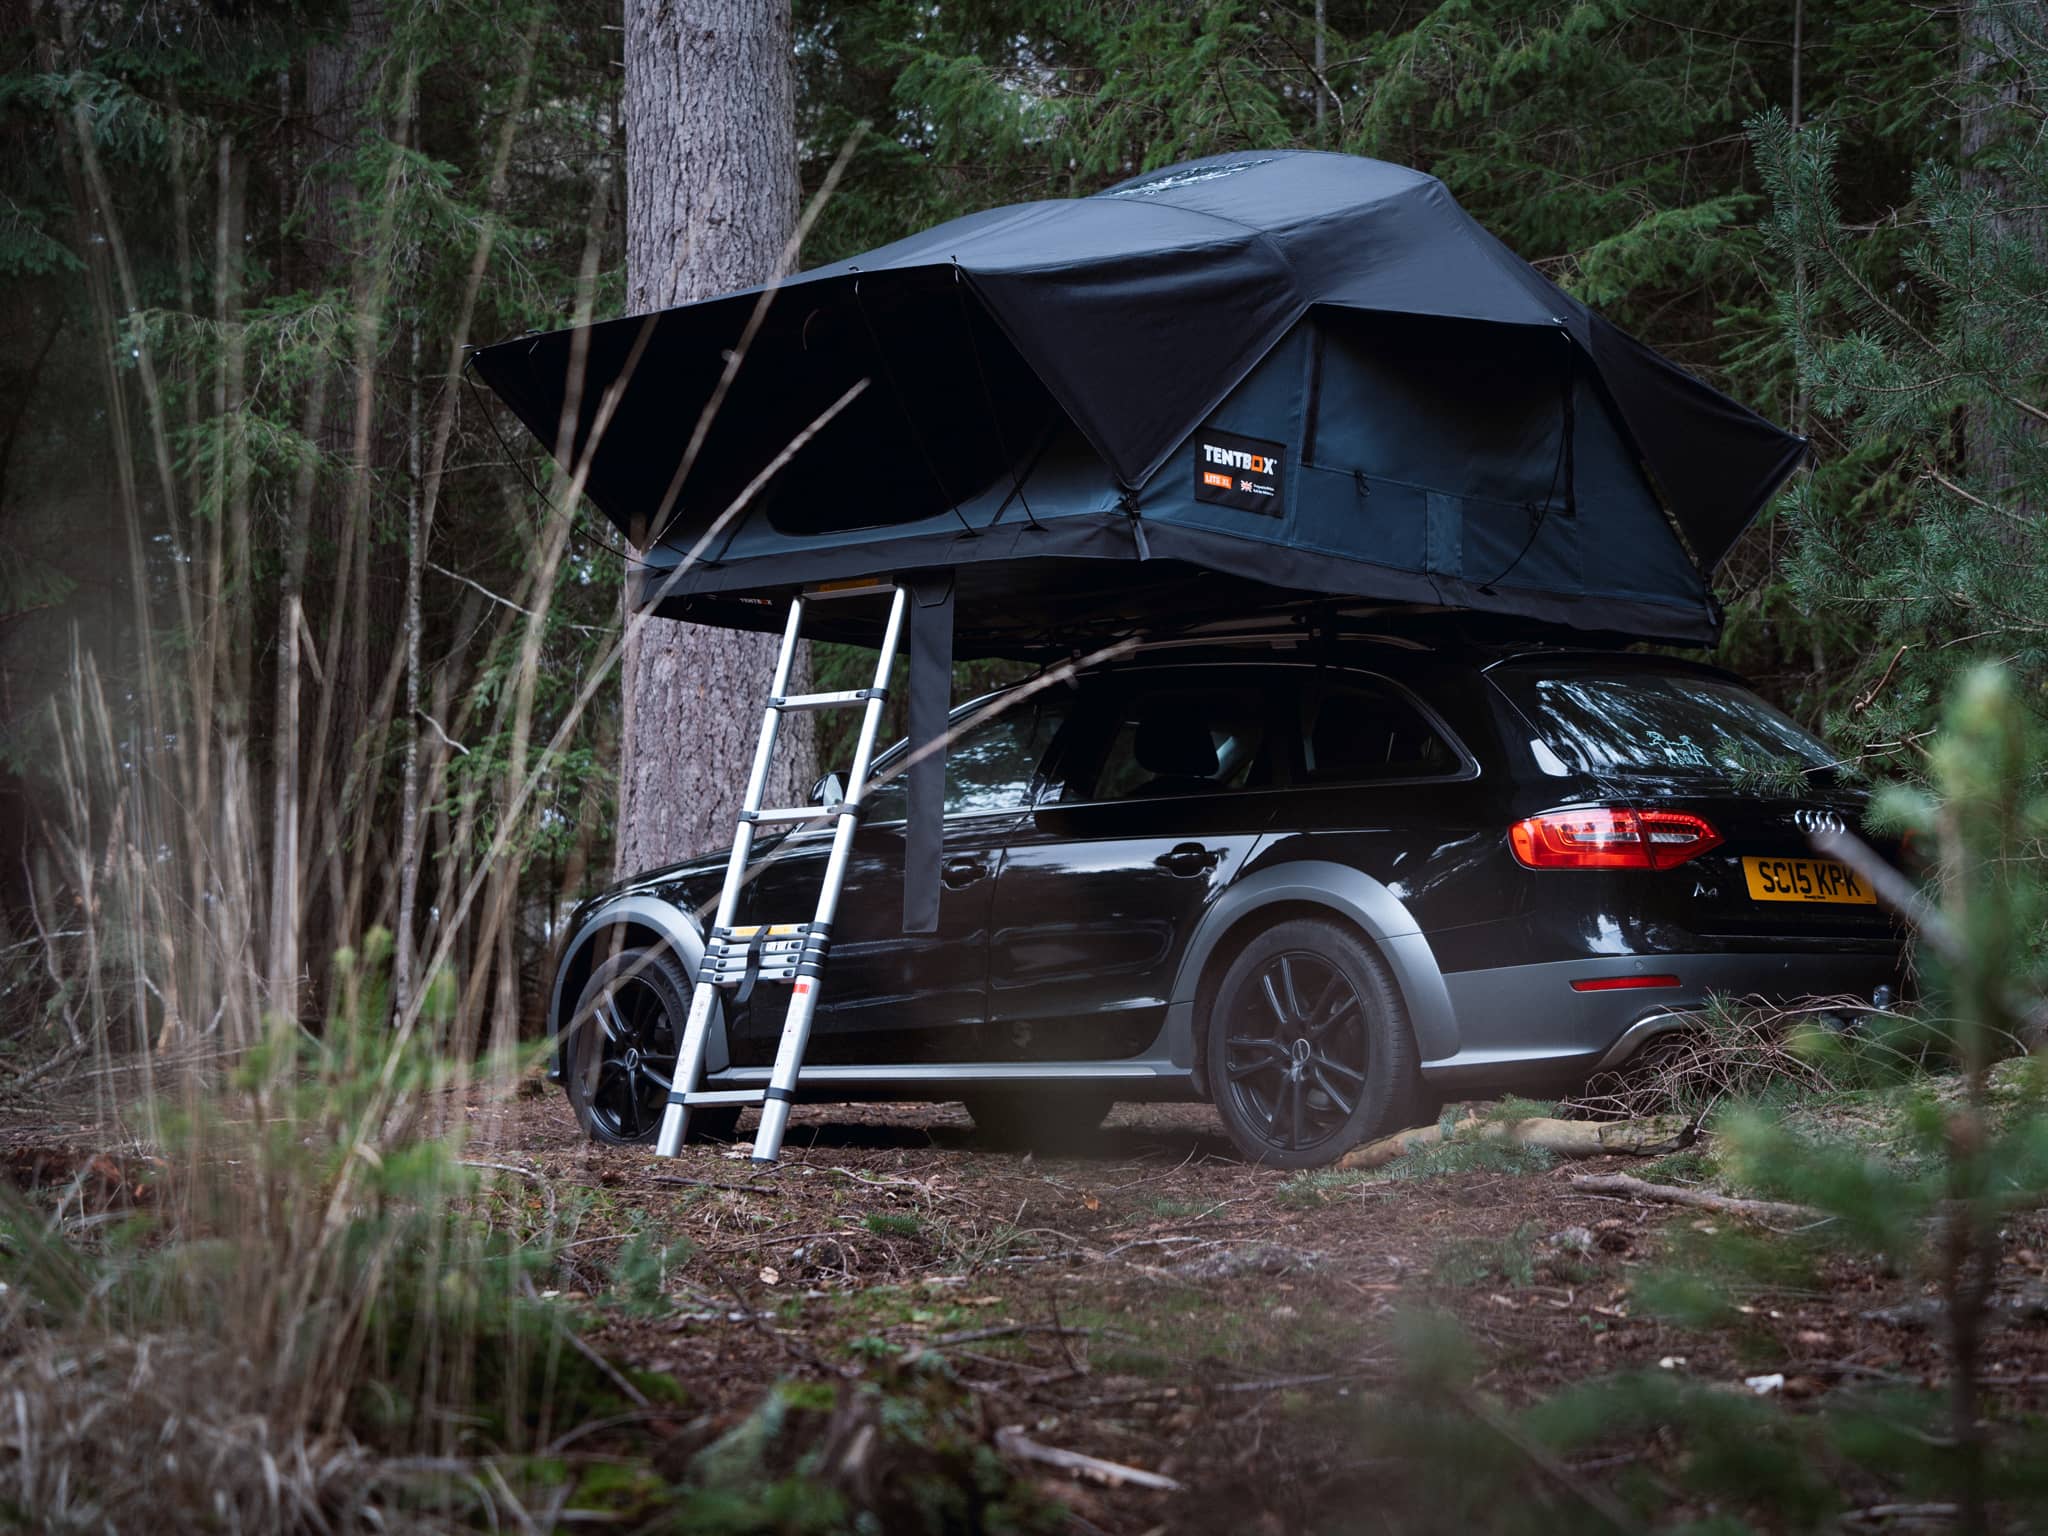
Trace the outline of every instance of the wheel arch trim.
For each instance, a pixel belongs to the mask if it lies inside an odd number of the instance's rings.
[[[1283,903],[1320,907],[1364,932],[1384,957],[1400,990],[1423,1064],[1457,1054],[1459,1033],[1449,994],[1431,946],[1405,904],[1387,885],[1354,868],[1329,861],[1301,860],[1265,867],[1228,888],[1207,911],[1182,957],[1173,988],[1174,1016],[1190,1034],[1185,1042],[1176,1042],[1175,1059],[1193,1060],[1194,1034],[1201,1026],[1194,1014],[1202,977],[1213,955],[1229,934],[1260,911]]]
[[[645,893],[633,893],[608,901],[585,918],[561,952],[552,986],[548,1018],[550,1074],[558,1080],[567,1074],[567,1038],[565,1009],[576,1001],[565,996],[565,983],[589,948],[606,932],[625,926],[640,926],[654,931],[682,961],[690,977],[695,978],[704,950],[703,934],[695,918],[671,901]],[[721,1071],[730,1065],[723,1010],[716,1008],[707,1042],[706,1073]]]

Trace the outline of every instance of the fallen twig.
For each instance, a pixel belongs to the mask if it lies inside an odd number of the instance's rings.
[[[1681,1186],[1656,1184],[1625,1174],[1590,1174],[1572,1176],[1571,1186],[1578,1191],[1629,1196],[1642,1200],[1686,1206],[1763,1221],[1790,1221],[1809,1224],[1830,1219],[1817,1208],[1795,1203],[1734,1197]]]
[[[1053,1324],[1029,1323],[1000,1325],[942,1335],[924,1342],[924,1348],[933,1349],[1023,1334],[1050,1334],[1060,1336],[1091,1336],[1096,1330],[1080,1327],[1070,1327]]]
[[[769,1193],[788,1194],[787,1190],[778,1189],[772,1182],[742,1183],[704,1179],[682,1176],[654,1175],[647,1181],[659,1185],[694,1187],[747,1194]]]
[[[1184,1486],[1176,1480],[1160,1474],[1076,1452],[1044,1445],[1029,1438],[1020,1426],[1007,1426],[996,1431],[995,1442],[998,1452],[1057,1468],[1111,1487],[1128,1485],[1166,1492],[1180,1492]]]
[[[0,1085],[0,1095],[16,1092],[31,1086],[49,1075],[69,1066],[85,1053],[85,1046],[82,1042],[67,1047],[41,1064],[11,1077]]]
[[[1951,1521],[1958,1511],[1955,1503],[1895,1503],[1875,1505],[1843,1513],[1839,1518],[1845,1522],[1862,1523],[1906,1519]]]
[[[1502,1140],[1571,1157],[1622,1154],[1654,1157],[1689,1147],[1697,1136],[1697,1124],[1684,1116],[1662,1115],[1617,1122],[1570,1121],[1541,1117],[1490,1121],[1473,1115],[1454,1123],[1447,1138],[1441,1126],[1418,1127],[1353,1148],[1337,1161],[1338,1169],[1375,1169],[1417,1150],[1452,1140]]]
[[[1356,1379],[1357,1373],[1325,1372],[1290,1376],[1256,1381],[1221,1384],[1211,1389],[1220,1393],[1252,1393],[1285,1390],[1340,1380]]]

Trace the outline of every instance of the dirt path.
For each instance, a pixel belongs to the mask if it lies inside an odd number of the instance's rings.
[[[1384,1481],[1361,1437],[1362,1414],[1406,1402],[1402,1340],[1423,1313],[1454,1316],[1471,1349],[1463,1400],[1521,1406],[1573,1382],[1619,1370],[1667,1370],[1743,1392],[1745,1377],[1772,1377],[1793,1412],[1847,1387],[1941,1383],[1940,1331],[1926,1326],[1923,1282],[1842,1258],[1782,1291],[1741,1297],[1741,1327],[1689,1332],[1648,1315],[1638,1284],[1685,1251],[1700,1215],[1572,1190],[1571,1174],[1624,1167],[1618,1159],[1401,1178],[1276,1172],[1240,1164],[1204,1106],[1122,1106],[1107,1126],[1062,1152],[1007,1150],[983,1140],[957,1105],[800,1108],[780,1167],[757,1170],[740,1149],[693,1145],[676,1161],[585,1143],[556,1091],[467,1105],[472,1160],[508,1170],[493,1192],[497,1218],[526,1232],[548,1222],[565,1247],[554,1281],[563,1292],[610,1297],[589,1340],[613,1359],[673,1378],[679,1401],[615,1432],[617,1454],[662,1466],[752,1410],[776,1380],[882,1377],[939,1360],[978,1406],[982,1433],[1101,1458],[1179,1483],[1180,1492],[1041,1474],[1074,1509],[1079,1531],[1294,1530],[1327,1525]],[[1998,1291],[2013,1325],[1995,1330],[1986,1369],[2003,1411],[2048,1404],[2048,1328],[2032,1318],[2048,1287],[2048,1222],[2034,1215],[2009,1230]],[[88,1113],[0,1126],[0,1172],[24,1187],[122,1179]],[[1683,1508],[1666,1444],[1655,1435],[1620,1441],[1555,1472],[1563,1478],[1651,1477]]]
[[[1061,1154],[989,1147],[956,1105],[799,1109],[781,1167],[761,1172],[730,1148],[692,1147],[676,1162],[587,1146],[553,1094],[524,1101],[486,1134],[563,1191],[585,1190],[597,1227],[646,1228],[692,1244],[674,1314],[611,1324],[600,1341],[637,1364],[673,1373],[704,1410],[737,1415],[777,1376],[875,1370],[924,1350],[941,1354],[982,1404],[988,1426],[1176,1479],[1185,1494],[1100,1486],[1049,1473],[1086,1522],[1104,1531],[1299,1529],[1340,1508],[1365,1474],[1347,1407],[1400,1388],[1400,1320],[1426,1308],[1455,1315],[1478,1352],[1474,1389],[1514,1404],[1614,1369],[1668,1369],[1738,1388],[1746,1377],[1781,1375],[1788,1398],[1814,1398],[1847,1382],[1940,1380],[1939,1340],[1924,1326],[1871,1321],[1865,1312],[1915,1300],[1914,1282],[1845,1260],[1799,1294],[1758,1298],[1737,1335],[1689,1333],[1644,1315],[1631,1289],[1642,1271],[1697,1225],[1696,1215],[1573,1191],[1570,1174],[1623,1166],[1611,1158],[1536,1171],[1460,1173],[1415,1180],[1284,1174],[1240,1164],[1204,1106],[1122,1106],[1101,1132]],[[2020,1402],[2039,1403],[2048,1374],[2048,1327],[2002,1330],[1989,1371]],[[2038,1221],[2014,1236],[2003,1284],[2017,1298],[2040,1289],[2048,1234]],[[599,1286],[602,1240],[573,1251]],[[1656,1457],[1655,1445],[1623,1449],[1608,1465]]]

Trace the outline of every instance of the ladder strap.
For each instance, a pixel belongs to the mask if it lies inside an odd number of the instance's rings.
[[[775,1100],[783,1102],[794,1102],[794,1096],[793,1091],[771,1085],[762,1091],[764,1100]]]
[[[907,935],[937,933],[939,925],[947,737],[953,669],[953,632],[956,598],[951,571],[919,577],[913,585],[906,615],[910,626],[908,734],[914,759],[908,770],[908,813],[905,827],[902,902],[903,932]]]
[[[749,1000],[759,977],[761,959],[767,938],[769,924],[762,924],[757,926],[747,944],[745,953],[746,959],[743,980],[735,996],[735,1006],[743,1005]]]

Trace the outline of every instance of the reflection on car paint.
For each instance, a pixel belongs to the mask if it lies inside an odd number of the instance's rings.
[[[1900,939],[1889,917],[1867,908],[1749,901],[1739,860],[1807,853],[1789,811],[1820,808],[1860,825],[1862,796],[1832,782],[1790,799],[1741,788],[1737,747],[1782,753],[1818,768],[1827,749],[1724,675],[1654,659],[1533,656],[1488,673],[1490,654],[1393,654],[1369,646],[1296,661],[1219,646],[1214,653],[1143,658],[969,727],[948,753],[944,855],[989,871],[941,894],[939,934],[904,935],[901,914],[903,779],[883,787],[856,838],[810,1062],[1096,1061],[1190,1053],[1168,1006],[1195,991],[1183,968],[1227,894],[1252,876],[1314,861],[1379,884],[1427,941],[1428,961],[1465,996],[1483,995],[1470,983],[1552,963],[1653,958],[1682,975],[1693,957],[1747,956],[1739,985],[1791,985],[1825,961],[1832,980],[1854,959],[1873,976],[1895,972]],[[1650,803],[1696,810],[1724,833],[1727,843],[1675,873],[1567,873],[1522,869],[1506,845],[1510,822],[1564,805]],[[1511,1063],[1519,1040],[1556,1054],[1600,1027],[1625,1028],[1642,1002],[1623,998],[1602,1013],[1560,983],[1459,1020],[1470,1044]],[[802,920],[780,906],[814,891],[828,836],[797,834],[762,862],[741,920]],[[763,984],[726,1024],[736,1065],[766,1062],[777,1034],[788,988]],[[638,877],[621,888],[708,911],[723,872],[723,853]],[[1385,705],[1385,722],[1341,719],[1315,701],[1357,711]],[[1341,762],[1346,783],[1315,781]],[[1715,736],[1689,710],[1729,726]]]

